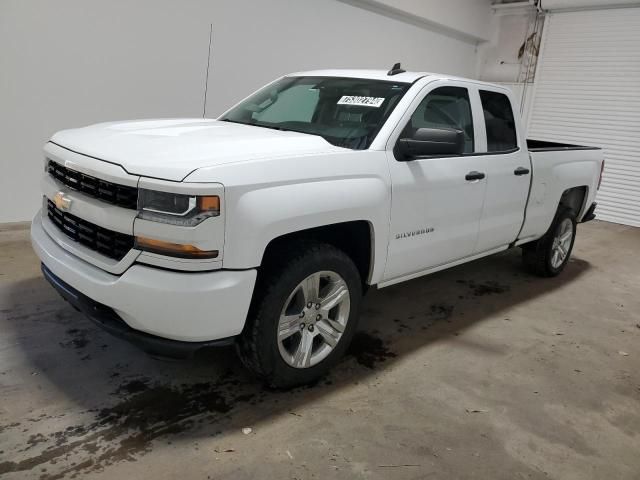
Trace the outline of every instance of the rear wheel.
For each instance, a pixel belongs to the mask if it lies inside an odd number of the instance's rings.
[[[549,277],[558,275],[565,267],[569,260],[575,240],[576,232],[576,216],[572,209],[563,207],[558,212],[549,230],[542,238],[523,247],[523,260],[526,268],[533,273],[540,276]]]
[[[238,351],[245,365],[273,387],[289,387],[313,382],[326,373],[343,355],[355,331],[362,291],[359,273],[352,260],[343,252],[330,245],[313,243],[299,249],[295,253],[279,258],[279,266],[273,266],[262,272],[252,307],[251,317],[238,343]]]

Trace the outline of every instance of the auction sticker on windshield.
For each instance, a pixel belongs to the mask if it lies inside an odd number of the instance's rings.
[[[339,105],[365,106],[369,107],[373,107],[377,108],[381,106],[385,99],[380,97],[356,96],[342,96],[337,103]]]

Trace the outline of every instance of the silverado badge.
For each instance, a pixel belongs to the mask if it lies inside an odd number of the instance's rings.
[[[430,227],[426,228],[422,228],[417,230],[399,233],[396,234],[395,238],[396,240],[401,239],[427,234],[434,232],[435,229],[433,227]]]
[[[60,191],[55,194],[53,201],[57,208],[64,211],[68,210],[70,206],[72,201],[71,198],[67,197],[64,192]]]

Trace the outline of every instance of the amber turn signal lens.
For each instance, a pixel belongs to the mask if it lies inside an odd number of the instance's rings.
[[[199,211],[203,212],[207,212],[212,211],[219,212],[220,208],[220,198],[217,196],[197,196]]]
[[[204,251],[192,245],[186,244],[179,244],[138,236],[135,239],[135,243],[136,247],[142,250],[154,253],[183,258],[216,258],[218,255],[218,250]]]

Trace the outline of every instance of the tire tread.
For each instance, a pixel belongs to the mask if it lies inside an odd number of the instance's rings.
[[[554,238],[555,231],[560,221],[565,218],[569,217],[573,219],[574,225],[574,237],[575,235],[575,220],[576,216],[572,209],[568,207],[560,206],[551,225],[545,235],[539,239],[523,246],[522,255],[523,263],[525,267],[529,272],[542,277],[553,277],[559,274],[563,270],[564,264],[560,269],[555,270],[550,267],[549,256],[549,251]],[[570,251],[567,257],[569,257],[572,251]]]
[[[354,273],[358,274],[357,269],[349,257],[341,250],[331,245],[312,240],[302,240],[293,244],[283,245],[276,248],[262,266],[256,282],[255,291],[245,327],[236,344],[236,350],[243,364],[258,377],[266,383],[273,387],[285,387],[294,386],[294,384],[289,385],[285,379],[279,378],[275,372],[267,368],[264,362],[260,359],[261,334],[263,322],[267,321],[269,302],[279,287],[278,281],[281,276],[314,257],[331,255],[350,262],[353,266]],[[350,341],[346,338],[342,340]]]

